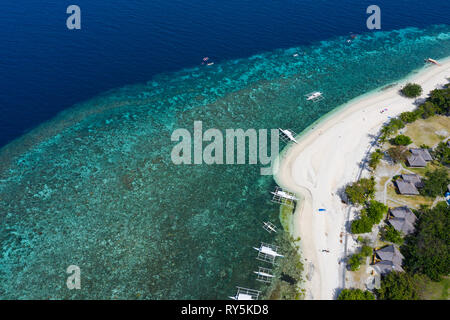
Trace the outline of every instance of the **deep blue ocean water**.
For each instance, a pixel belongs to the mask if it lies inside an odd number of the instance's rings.
[[[365,21],[367,17],[365,10],[373,1],[359,0],[340,0],[336,1],[314,0],[261,0],[257,2],[249,0],[189,0],[156,0],[148,1],[126,0],[94,1],[78,0],[72,3],[79,5],[82,11],[82,31],[70,31],[65,27],[66,9],[71,2],[51,0],[10,1],[0,9],[0,139],[0,147],[42,122],[55,116],[58,112],[107,90],[130,84],[148,81],[156,74],[198,65],[204,56],[209,56],[218,61],[247,57],[257,53],[309,44],[336,36],[367,32]],[[414,26],[419,28],[434,24],[449,23],[450,2],[443,0],[430,0],[425,3],[421,0],[381,0],[376,3],[382,9],[382,30],[390,30]]]
[[[31,0],[27,5],[11,4],[1,15],[1,43],[10,49],[0,63],[2,73],[0,98],[2,139],[8,140],[48,119],[53,118],[0,150],[0,298],[199,299],[225,298],[233,293],[236,285],[258,287],[252,273],[258,266],[253,248],[260,242],[274,239],[261,228],[262,220],[270,220],[277,224],[279,206],[270,203],[269,191],[273,188],[272,177],[259,175],[259,165],[175,166],[170,159],[172,130],[179,128],[192,129],[194,120],[202,120],[205,128],[266,128],[289,127],[299,132],[328,112],[345,102],[371,90],[394,82],[421,67],[425,57],[443,58],[450,55],[449,4],[430,1],[424,8],[419,1],[387,1],[382,8],[382,32],[365,31],[365,3],[361,1],[343,1],[336,8],[328,1],[263,1],[257,6],[249,1],[170,2],[154,1],[150,4],[137,1],[98,3],[79,2],[83,14],[81,31],[65,31],[65,4],[44,6]],[[65,270],[69,264],[79,265],[82,271],[82,291],[69,291],[65,286]],[[313,104],[305,101],[304,94],[318,89],[326,93],[326,100]],[[201,57],[211,56],[217,64],[210,67],[200,66]],[[347,43],[350,31],[360,34],[351,44]]]

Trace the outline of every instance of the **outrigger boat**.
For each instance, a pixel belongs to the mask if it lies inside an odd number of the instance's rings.
[[[431,58],[429,58],[425,60],[426,62],[435,64],[436,65],[440,66],[440,64],[435,60]]]
[[[323,100],[324,98],[322,93],[318,91],[314,91],[316,92],[312,92],[306,95],[308,101],[312,101],[315,102]]]
[[[277,257],[285,257],[277,252],[278,248],[278,247],[274,245],[261,242],[261,244],[259,248],[253,247],[258,253],[256,259],[266,262],[274,264]]]
[[[289,193],[284,191],[280,189],[278,189],[274,192],[271,192],[273,195],[290,200],[298,200],[297,198]]]
[[[283,130],[284,129],[279,128],[280,132],[289,140],[294,142],[297,143],[297,141],[294,136],[294,135],[291,131],[287,129]]]
[[[266,231],[270,233],[274,232],[276,233],[277,231],[275,225],[274,225],[270,222],[263,222],[263,227]]]
[[[229,298],[233,300],[257,300],[259,296],[260,292],[260,291],[255,290],[241,287],[237,287],[237,294],[236,292],[235,296],[230,296]]]
[[[257,279],[255,280],[266,283],[270,283],[272,279],[272,278],[276,277],[272,274],[272,270],[267,268],[259,267],[259,270],[253,272],[257,275]]]

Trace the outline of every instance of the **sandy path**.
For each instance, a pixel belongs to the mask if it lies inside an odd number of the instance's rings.
[[[446,79],[450,77],[450,59],[446,59],[441,66],[430,66],[400,82],[394,87],[353,100],[302,134],[298,143],[283,151],[278,159],[279,169],[274,178],[280,186],[296,193],[301,199],[293,217],[291,232],[294,238],[300,237],[302,256],[305,260],[306,284],[306,299],[334,299],[339,289],[345,286],[345,273],[343,260],[346,250],[346,225],[349,207],[343,205],[337,193],[340,188],[353,181],[361,174],[367,176],[367,171],[361,169],[361,163],[384,122],[388,121],[388,116],[394,117],[405,111],[414,110],[413,100],[399,96],[398,91],[407,81],[421,84],[424,90],[424,97],[437,86],[447,83]],[[355,245],[353,239],[348,235],[348,247],[349,253]],[[318,212],[318,208],[325,208],[327,212]],[[388,112],[380,113],[383,108],[388,108]],[[321,252],[325,249],[330,252]]]

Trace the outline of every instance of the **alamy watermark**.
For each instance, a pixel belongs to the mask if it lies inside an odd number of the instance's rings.
[[[367,8],[366,12],[367,14],[371,14],[368,18],[366,22],[367,28],[371,30],[376,29],[381,29],[381,10],[379,6],[375,5],[371,5]]]
[[[77,29],[81,29],[81,10],[79,6],[75,5],[71,5],[67,7],[66,12],[66,13],[71,15],[66,19],[66,25],[69,30]]]
[[[245,164],[248,157],[248,164],[254,165],[259,163],[262,166],[268,166],[260,169],[261,175],[271,175],[279,169],[273,166],[279,151],[279,133],[278,129],[270,129],[270,156],[268,153],[268,141],[269,129],[248,129],[244,131],[243,129],[225,129],[225,139],[222,130],[211,128],[203,132],[203,126],[202,121],[194,121],[194,128],[193,135],[187,129],[181,128],[174,131],[171,136],[171,141],[178,142],[173,148],[171,154],[172,162],[177,165],[186,164],[206,164],[210,165],[215,164]],[[203,142],[210,142],[204,147]],[[248,148],[245,144],[248,140]]]
[[[80,268],[76,265],[71,265],[67,268],[66,273],[71,275],[67,278],[66,284],[69,290],[76,289],[81,289],[81,272]]]

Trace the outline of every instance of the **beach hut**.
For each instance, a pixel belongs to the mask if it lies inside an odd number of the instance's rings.
[[[377,272],[381,274],[385,274],[392,271],[398,271],[402,272],[403,270],[401,266],[404,257],[400,252],[397,247],[393,245],[390,245],[375,251],[375,263],[373,267]]]
[[[418,156],[420,156],[426,161],[431,161],[433,160],[431,155],[428,150],[429,149],[419,148],[414,148],[410,149],[411,154]]]
[[[411,210],[405,206],[400,207],[396,207],[389,210],[388,219],[388,223],[394,227],[394,229],[406,235],[414,232],[415,228],[415,223],[417,218]]]
[[[402,174],[401,177],[403,181],[411,183],[417,188],[421,188],[423,187],[423,183],[419,175],[415,174]]]
[[[407,157],[407,161],[409,166],[414,167],[425,167],[428,161],[432,161],[432,157],[428,150],[427,149],[419,148],[411,148],[410,151],[411,155]]]
[[[407,157],[407,162],[408,166],[413,167],[424,167],[426,166],[426,162],[421,156],[417,156],[411,155]]]
[[[413,183],[402,181],[404,180],[399,179],[395,181],[396,184],[400,194],[405,195],[419,195],[419,192]]]

